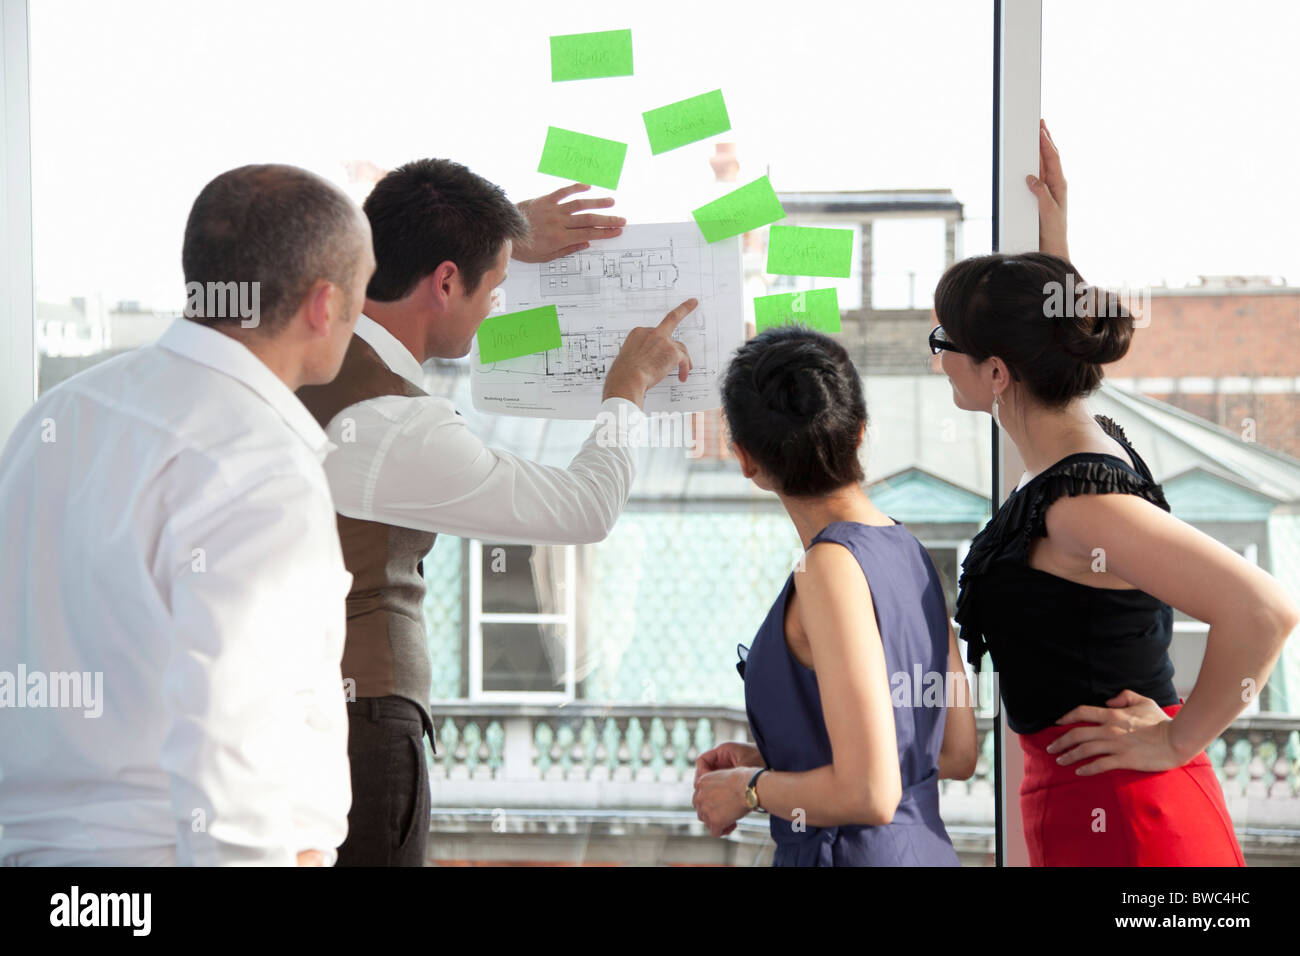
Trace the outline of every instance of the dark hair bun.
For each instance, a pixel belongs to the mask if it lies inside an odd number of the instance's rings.
[[[741,346],[730,363],[722,385],[724,410],[733,442],[742,447],[779,486],[783,493],[793,496],[820,496],[852,483],[860,483],[864,477],[858,454],[861,432],[868,420],[860,377],[843,346],[827,335],[799,326],[782,326],[765,331]]]
[[[1062,345],[1071,355],[1096,365],[1104,365],[1118,360],[1126,354],[1130,346],[1134,327],[1133,317],[1114,293],[1086,285],[1078,297],[1072,316],[1062,319]]]
[[[774,413],[793,420],[810,421],[825,411],[830,400],[829,390],[823,378],[836,375],[836,370],[822,351],[810,343],[793,343],[791,347],[769,349],[755,365],[753,376],[765,407]]]

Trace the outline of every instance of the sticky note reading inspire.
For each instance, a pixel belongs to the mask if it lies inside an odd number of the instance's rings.
[[[767,177],[763,176],[751,183],[697,209],[692,213],[707,242],[711,243],[752,230],[785,217],[783,208]]]
[[[583,79],[633,75],[633,63],[631,29],[555,36],[550,37],[552,78],[553,82]]]
[[[480,326],[477,333],[480,361],[484,364],[536,353],[560,347],[562,342],[556,305],[550,305],[512,313],[489,316]]]
[[[627,144],[549,126],[538,171],[574,181],[612,189],[617,189],[627,149]]]
[[[757,333],[779,325],[801,324],[825,333],[841,332],[840,313],[836,290],[830,288],[756,297],[754,301]]]
[[[773,226],[769,233],[767,272],[774,274],[848,278],[850,274],[854,231],[847,229]]]
[[[730,130],[731,124],[720,89],[642,113],[653,155],[657,155],[720,133]]]

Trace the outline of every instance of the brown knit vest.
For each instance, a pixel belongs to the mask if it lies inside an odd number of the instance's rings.
[[[436,534],[337,515],[338,526],[345,566],[354,578],[347,600],[347,629],[342,665],[342,677],[354,680],[356,698],[399,696],[415,702],[426,715],[432,686],[423,604],[426,591],[421,562],[433,546]],[[395,395],[416,397],[428,394],[388,368],[372,347],[354,333],[338,376],[328,385],[302,387],[296,394],[323,428],[352,405],[378,397]],[[331,455],[349,454],[345,441]]]

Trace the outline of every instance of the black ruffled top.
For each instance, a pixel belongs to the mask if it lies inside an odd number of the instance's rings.
[[[1062,495],[1114,493],[1135,494],[1169,512],[1163,492],[1118,425],[1106,416],[1096,415],[1095,420],[1128,451],[1137,470],[1117,456],[1095,453],[1070,454],[1012,493],[973,541],[962,565],[955,618],[968,645],[967,659],[977,670],[985,651],[991,654],[1008,723],[1015,733],[1031,734],[1054,724],[1057,719],[1080,704],[1100,706],[1127,687],[1164,706],[1180,703],[1172,681],[1174,670],[1168,651],[1172,636],[1173,609],[1146,592],[1089,587],[1028,566],[1027,555],[1033,538],[1046,536],[1045,512]]]

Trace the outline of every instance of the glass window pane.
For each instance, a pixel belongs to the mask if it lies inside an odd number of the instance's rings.
[[[557,646],[545,625],[519,623],[483,623],[483,691],[507,691],[552,692],[563,689],[564,650],[562,642]],[[558,668],[559,680],[554,676]]]
[[[988,5],[956,0],[917,2],[806,0],[796,11],[772,0],[727,5],[678,0],[618,8],[618,20],[518,0],[477,6],[374,0],[363,9],[343,0],[179,4],[165,0],[31,0],[34,248],[42,390],[101,359],[155,338],[184,304],[179,245],[190,204],[204,184],[226,168],[273,159],[310,168],[362,199],[384,172],[415,158],[446,155],[499,184],[518,202],[565,184],[536,171],[547,126],[554,125],[629,143],[613,212],[635,222],[689,222],[693,209],[765,174],[781,197],[790,223],[852,230],[852,266],[848,279],[768,274],[766,226],[744,237],[745,316],[752,323],[752,297],[782,290],[836,288],[841,312],[840,340],[861,372],[871,420],[863,454],[868,494],[923,542],[967,541],[986,520],[991,478],[988,417],[958,410],[926,347],[933,284],[948,261],[990,248],[992,19]],[[646,785],[676,817],[656,835],[690,833],[693,760],[705,742],[749,738],[734,646],[749,641],[783,585],[801,544],[778,499],[743,478],[718,411],[695,414],[671,442],[643,450],[628,508],[605,540],[583,548],[579,581],[540,588],[526,547],[505,546],[505,572],[493,573],[491,542],[475,570],[444,535],[425,567],[435,698],[452,698],[469,686],[471,613],[563,612],[563,586],[574,586],[577,700],[544,718],[520,716],[516,704],[462,704],[473,716],[433,716],[461,733],[506,734],[502,753],[550,752],[518,771],[542,779],[568,774],[547,813],[567,813],[577,835],[538,845],[539,859],[620,858],[619,837],[591,837],[588,810],[643,801]],[[451,400],[488,444],[549,465],[566,466],[589,434],[590,424],[485,415],[471,405],[465,360],[426,361],[425,391]],[[483,690],[553,691],[564,688],[564,625],[483,624]],[[615,26],[634,32],[635,77],[550,84],[548,36]],[[733,129],[657,157],[648,150],[641,112],[720,87]],[[966,863],[986,864],[992,846],[992,770],[985,761],[973,780],[944,783],[944,811]],[[438,781],[442,806],[482,806],[463,761]],[[751,814],[733,837],[761,855],[768,839],[765,820]],[[691,836],[693,860],[731,861],[730,843]],[[474,573],[483,581],[481,608],[467,607]],[[553,557],[544,580],[564,582],[563,560]],[[493,835],[472,831],[468,853]],[[249,69],[229,70],[231,49]]]
[[[543,613],[530,561],[533,549],[529,546],[485,545],[482,549],[482,610],[486,613]]]

